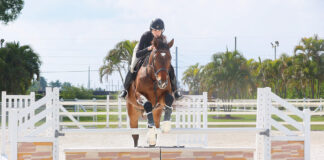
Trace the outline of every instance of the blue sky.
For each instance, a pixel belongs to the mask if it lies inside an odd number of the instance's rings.
[[[0,24],[0,37],[8,41],[18,41],[22,44],[29,44],[40,55],[43,63],[41,68],[42,74],[48,81],[58,80],[71,82],[75,85],[82,85],[87,86],[88,72],[62,72],[66,71],[86,71],[90,65],[91,70],[97,70],[103,63],[103,58],[112,47],[121,40],[138,40],[143,32],[147,31],[151,20],[157,17],[163,18],[166,28],[165,34],[170,41],[173,37],[179,52],[179,78],[182,79],[182,73],[188,66],[198,63],[203,65],[209,62],[213,53],[234,49],[234,36],[238,37],[238,49],[247,59],[259,57],[263,60],[269,58],[273,59],[274,55],[270,42],[279,41],[278,54],[285,53],[292,55],[293,49],[302,37],[308,37],[318,34],[322,39],[324,35],[324,1],[316,0],[194,0],[139,0],[135,1],[129,0],[114,1],[110,0],[28,0],[17,20],[6,25]],[[91,87],[98,87],[107,88],[107,85],[122,83],[117,74],[112,75],[108,82],[100,83],[98,72],[93,71],[91,75]],[[172,53],[176,50],[172,48]],[[59,71],[54,73],[51,71]]]

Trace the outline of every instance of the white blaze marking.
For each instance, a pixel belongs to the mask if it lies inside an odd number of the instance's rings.
[[[164,57],[166,54],[167,53],[162,53],[160,54]]]

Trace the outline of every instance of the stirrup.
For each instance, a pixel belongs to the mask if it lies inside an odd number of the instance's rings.
[[[184,97],[183,96],[180,92],[176,90],[175,92],[174,90],[174,96],[176,100],[180,100]]]
[[[121,94],[120,92],[119,98],[124,98],[125,99],[128,93],[128,91],[127,90],[123,90]]]

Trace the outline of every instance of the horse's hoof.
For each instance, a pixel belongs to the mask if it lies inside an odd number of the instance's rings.
[[[157,132],[156,134],[156,128],[154,127],[150,128],[149,129],[149,130],[147,134],[147,143],[151,146],[156,145],[156,136]]]
[[[168,133],[171,129],[171,121],[163,121],[161,127],[162,133]]]

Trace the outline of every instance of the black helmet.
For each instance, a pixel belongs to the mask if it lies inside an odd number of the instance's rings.
[[[150,25],[150,29],[160,30],[164,30],[164,22],[159,18],[157,18],[153,20],[152,21]]]

